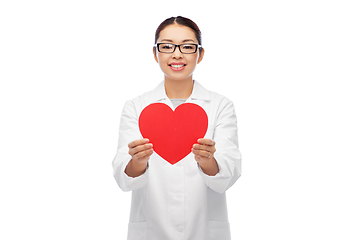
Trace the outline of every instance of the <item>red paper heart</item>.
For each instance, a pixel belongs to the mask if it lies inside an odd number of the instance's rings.
[[[208,118],[206,112],[198,105],[190,103],[185,103],[178,106],[174,112],[168,105],[161,103],[153,103],[144,108],[139,117],[139,126],[142,136],[149,139],[153,146],[154,151],[164,159],[170,163],[175,164],[188,155],[191,151],[192,146],[196,143],[199,138],[203,138],[205,136],[208,126]]]

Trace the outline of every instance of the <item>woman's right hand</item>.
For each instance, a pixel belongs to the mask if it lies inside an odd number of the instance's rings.
[[[129,150],[129,154],[130,154],[132,158],[128,164],[125,170],[125,172],[128,176],[133,177],[137,177],[141,175],[146,171],[147,163],[153,153],[153,146],[150,142],[149,144],[149,139],[140,139],[132,142],[128,144]]]
[[[129,153],[132,157],[132,160],[136,161],[138,163],[147,163],[147,162],[152,154],[153,152],[152,146],[153,148],[153,146],[150,142],[149,144],[149,139],[140,139],[132,142],[128,144],[129,149]]]

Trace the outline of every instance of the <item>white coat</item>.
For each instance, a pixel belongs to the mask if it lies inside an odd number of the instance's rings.
[[[197,104],[207,112],[209,124],[207,132],[204,138],[211,139],[216,142],[216,151],[214,155],[220,170],[216,176],[209,176],[204,174],[191,153],[176,164],[172,165],[163,159],[155,151],[151,156],[145,173],[139,177],[133,178],[126,175],[124,171],[131,157],[128,153],[128,144],[133,141],[142,138],[138,125],[139,116],[143,109],[150,104],[158,102],[166,104],[174,110],[172,103],[165,93],[164,81],[153,90],[125,103],[120,122],[118,150],[113,162],[113,174],[120,188],[125,191],[132,191],[131,213],[128,228],[128,240],[231,240],[225,191],[234,184],[241,174],[241,155],[238,148],[237,121],[233,104],[226,98],[216,93],[208,91],[195,81],[192,94],[185,102]]]

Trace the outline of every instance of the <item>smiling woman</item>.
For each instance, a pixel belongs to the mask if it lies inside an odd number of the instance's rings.
[[[124,105],[120,125],[118,151],[113,161],[114,176],[121,189],[133,192],[128,235],[128,240],[156,240],[160,239],[205,240],[230,240],[230,229],[227,215],[226,190],[232,186],[241,175],[241,156],[238,146],[236,114],[232,102],[223,96],[207,90],[192,78],[196,67],[203,59],[205,51],[201,46],[201,33],[197,25],[189,19],[180,16],[170,18],[161,23],[156,32],[153,53],[156,61],[164,74],[164,80],[155,89],[129,101]]]
[[[162,29],[157,35],[154,50],[154,55],[156,62],[158,62],[161,69],[165,75],[165,80],[167,87],[167,93],[169,94],[169,98],[180,98],[184,99],[188,98],[191,93],[192,87],[192,76],[196,66],[198,64],[202,61],[204,55],[204,51],[201,46],[201,34],[200,30],[196,31],[193,28],[179,24],[174,17],[173,23],[167,25],[163,24],[161,25]],[[173,88],[172,86],[178,86],[180,82],[186,85],[182,93],[178,91],[179,87]]]

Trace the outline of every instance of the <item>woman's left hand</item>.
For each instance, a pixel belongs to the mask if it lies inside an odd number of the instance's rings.
[[[214,157],[214,154],[216,150],[215,146],[215,142],[210,139],[206,139],[200,138],[202,139],[198,139],[198,144],[194,144],[192,150],[191,150],[194,155],[195,155],[195,159],[199,164],[203,171],[205,173],[211,176],[212,176],[216,175],[219,171],[218,165]]]

